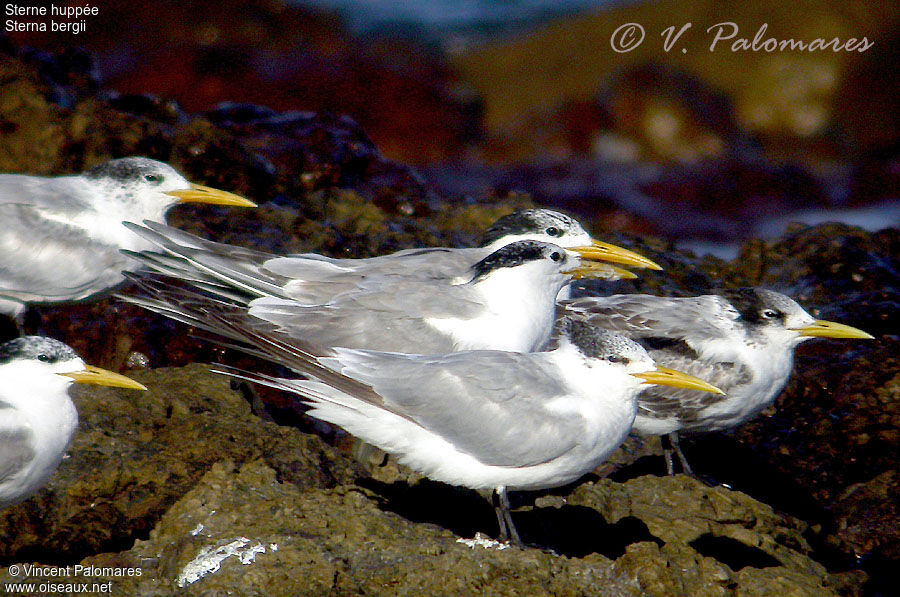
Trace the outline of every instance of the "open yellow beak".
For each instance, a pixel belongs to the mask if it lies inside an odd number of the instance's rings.
[[[850,339],[874,339],[873,336],[859,329],[842,324],[825,320],[817,320],[812,325],[794,330],[802,336]]]
[[[662,270],[662,267],[651,260],[641,255],[629,250],[604,242],[593,240],[591,246],[574,247],[569,249],[579,254],[582,258],[597,261],[620,264],[640,268],[646,268],[656,270]]]
[[[722,390],[693,376],[674,370],[662,367],[657,367],[656,371],[632,374],[633,376],[644,380],[644,383],[675,387],[713,393],[722,395],[726,394]]]
[[[87,365],[83,371],[79,371],[68,373],[59,373],[59,375],[71,378],[77,383],[96,385],[101,385],[141,390],[148,390],[145,386],[129,378],[119,374],[93,366]]]
[[[225,191],[197,184],[190,183],[190,188],[182,190],[169,191],[165,194],[178,198],[178,203],[201,203],[234,206],[239,207],[258,207],[255,203],[235,194]]]
[[[627,279],[636,279],[638,276],[629,270],[605,263],[586,261],[577,267],[564,273],[573,275],[573,279],[591,278],[612,281]]]

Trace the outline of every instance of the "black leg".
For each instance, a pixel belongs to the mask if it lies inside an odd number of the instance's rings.
[[[504,486],[499,486],[492,492],[492,502],[494,506],[499,528],[499,540],[510,543],[521,548],[525,548],[516,529],[511,517],[510,506],[506,489]]]
[[[668,476],[672,476],[675,474],[674,470],[673,453],[673,449],[670,437],[670,435],[665,435],[660,438],[666,464],[666,471]]]
[[[677,455],[681,464],[684,474],[696,478],[696,477],[683,452],[680,447],[678,432],[673,432],[669,434],[670,436],[670,440],[675,452]]]
[[[674,470],[673,453],[677,456],[682,468],[683,473],[691,477],[696,478],[696,477],[683,452],[680,447],[678,432],[672,432],[660,438],[663,446],[665,456],[668,476],[674,475]]]

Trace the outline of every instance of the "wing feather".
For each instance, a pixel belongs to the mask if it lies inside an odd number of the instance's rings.
[[[606,297],[582,297],[559,302],[558,314],[589,322],[600,327],[621,333],[631,338],[652,337],[681,339],[689,336],[695,338],[719,338],[722,333],[722,321],[736,321],[739,317],[738,313],[724,298],[714,295],[681,298],[634,294],[630,295],[614,295]]]

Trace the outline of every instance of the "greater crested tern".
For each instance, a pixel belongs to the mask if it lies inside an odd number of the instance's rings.
[[[635,397],[645,384],[659,384],[718,393],[718,388],[689,375],[657,366],[643,347],[624,337],[581,322],[565,323],[559,344],[554,351],[526,353],[489,350],[465,351],[441,355],[419,355],[332,347],[324,352],[291,335],[275,330],[262,331],[249,323],[239,306],[223,302],[210,302],[202,313],[205,328],[245,345],[243,350],[307,376],[311,379],[284,379],[226,368],[225,373],[298,394],[311,405],[310,415],[340,426],[357,437],[397,457],[399,462],[435,480],[471,488],[493,490],[501,539],[522,545],[509,511],[507,489],[541,489],[570,483],[595,468],[628,436],[636,411]]]
[[[487,349],[529,352],[542,348],[548,341],[553,327],[556,295],[572,278],[592,275],[596,268],[594,247],[563,248],[540,241],[522,240],[503,246],[475,264],[454,284],[414,278],[378,277],[365,281],[356,291],[340,294],[324,305],[304,305],[290,299],[266,297],[256,299],[239,309],[248,326],[276,329],[310,344],[324,347],[335,346],[425,354],[439,354],[462,350]],[[130,276],[146,289],[146,296],[120,296],[125,300],[199,327],[204,327],[204,300],[214,305],[216,299],[200,295],[150,276]]]
[[[143,157],[129,157],[106,162],[79,175],[50,177],[9,174],[0,175],[0,252],[4,257],[0,265],[0,311],[18,320],[28,304],[79,301],[115,286],[124,280],[122,270],[137,270],[138,264],[120,253],[120,249],[143,250],[154,246],[123,226],[123,221],[163,220],[167,210],[177,203],[191,202],[250,207],[253,203],[234,194],[189,182],[169,165]]]
[[[444,247],[409,249],[387,255],[362,259],[338,259],[315,254],[280,256],[209,241],[168,226],[149,222],[144,226],[130,226],[133,231],[158,248],[133,256],[160,273],[205,284],[211,290],[233,299],[243,298],[244,302],[264,296],[288,299],[305,304],[325,304],[341,294],[358,290],[373,282],[389,284],[395,278],[452,282],[467,274],[469,268],[503,246],[521,240],[534,240],[552,243],[565,248],[592,247],[596,259],[607,264],[596,269],[595,277],[611,280],[634,278],[635,274],[617,265],[660,270],[660,266],[644,256],[611,244],[594,240],[577,221],[561,213],[543,209],[521,210],[500,218],[484,234],[481,246],[476,248],[450,248]],[[560,290],[560,298],[568,297],[568,285]]]
[[[650,388],[639,394],[634,431],[641,436],[667,436],[670,446],[666,446],[667,472],[673,474],[672,450],[677,454],[686,473],[694,474],[678,444],[679,434],[724,430],[741,424],[757,415],[774,401],[787,382],[793,366],[794,348],[802,342],[813,337],[857,339],[873,339],[869,333],[843,324],[815,319],[787,295],[766,289],[752,287],[722,290],[719,294],[682,298],[662,297],[636,294],[601,297],[583,297],[561,302],[558,309],[560,322],[572,318],[625,335],[641,343],[659,364],[687,372],[711,383],[723,390],[725,395],[703,394],[682,389]]]
[[[85,364],[67,344],[48,338],[35,336],[24,336],[0,345],[0,508],[20,502],[33,494],[44,485],[56,470],[75,431],[78,419],[76,408],[67,393],[72,383],[94,384],[145,390],[144,386],[124,376]]]

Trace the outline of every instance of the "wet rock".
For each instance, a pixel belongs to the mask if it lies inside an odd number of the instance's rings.
[[[900,483],[897,470],[885,472],[866,482],[850,486],[836,501],[833,507],[836,518],[837,529],[836,536],[846,549],[869,558],[887,561],[900,559],[900,527],[897,523],[900,518],[900,500],[896,491]]]
[[[73,563],[87,554],[125,549],[137,538],[146,537],[162,515],[198,482],[211,466],[225,459],[240,463],[262,459],[278,478],[301,489],[317,486],[330,487],[351,481],[359,474],[354,465],[316,437],[265,422],[253,415],[242,396],[229,388],[229,378],[211,373],[208,366],[197,364],[181,369],[163,369],[128,373],[150,389],[145,393],[92,387],[72,390],[81,423],[66,458],[47,486],[31,499],[0,512],[0,562],[34,560],[50,563]]]

